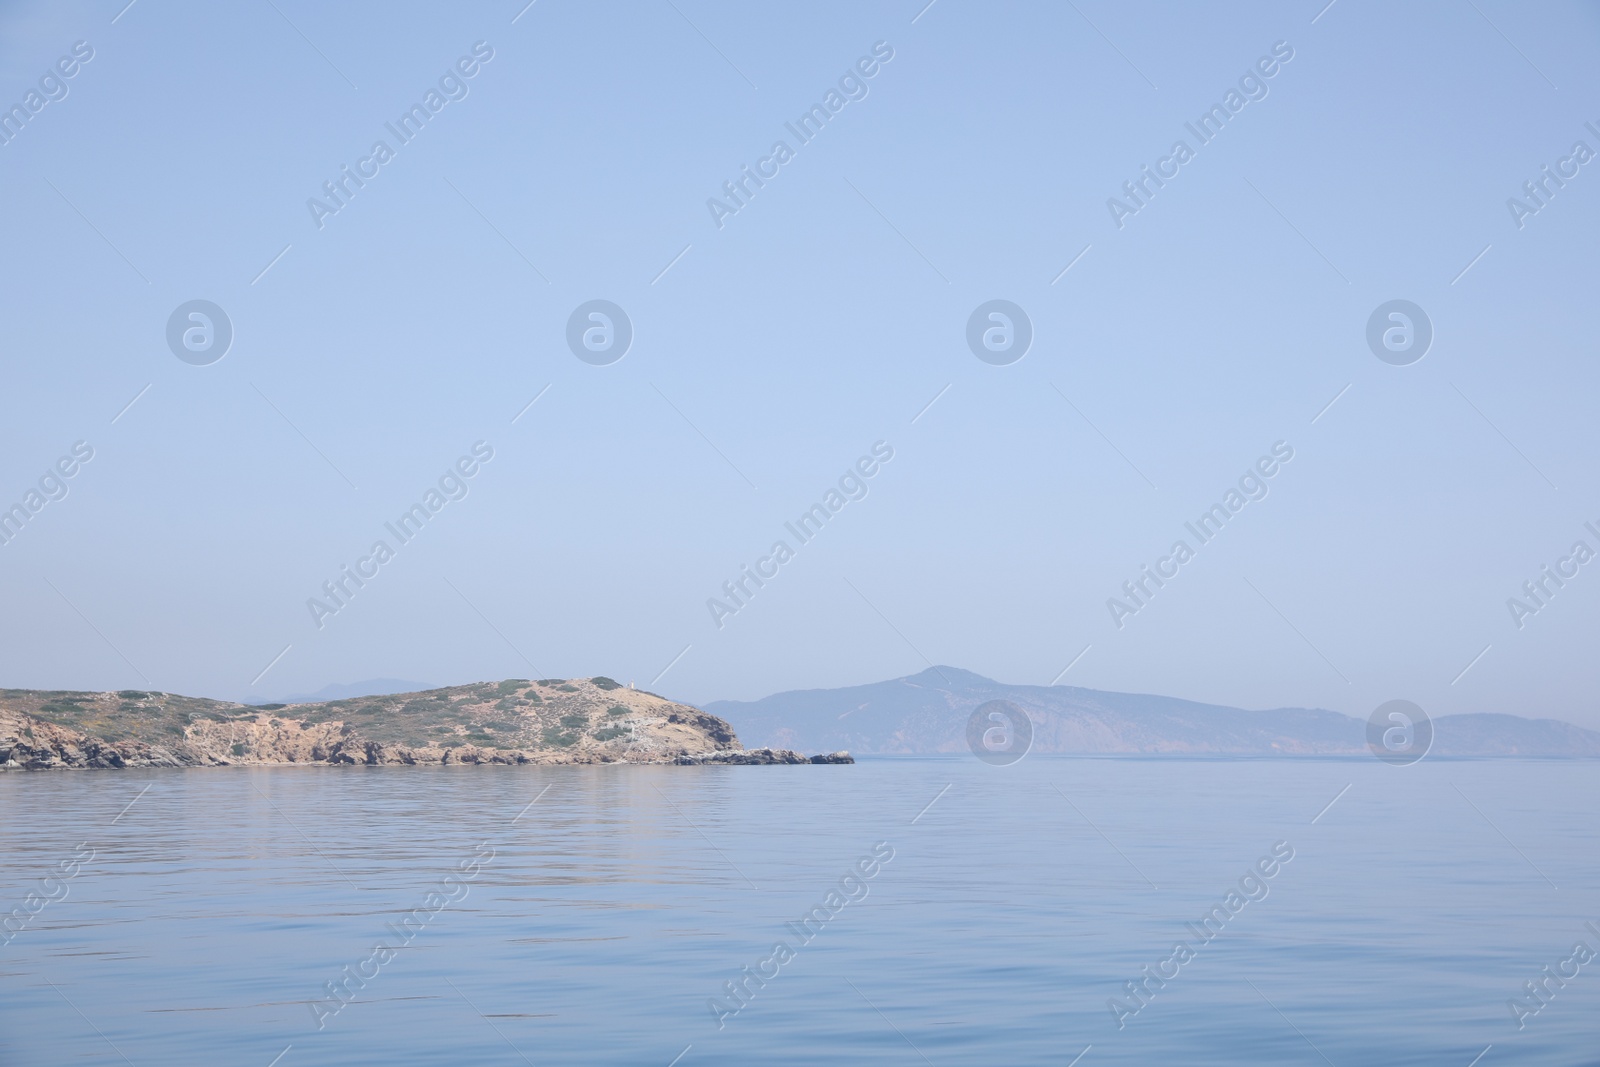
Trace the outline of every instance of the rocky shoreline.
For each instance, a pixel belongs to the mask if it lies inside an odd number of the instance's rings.
[[[701,756],[681,756],[672,761],[675,765],[783,765],[806,764],[824,765],[839,764],[853,764],[855,761],[849,752],[843,751],[806,757],[792,750],[765,748],[751,750],[713,753]]]
[[[47,740],[42,744],[11,736],[0,736],[0,771],[226,767],[235,766],[429,766],[552,765],[655,765],[702,766],[815,765],[853,764],[856,760],[846,751],[807,757],[791,750],[767,748],[699,754],[684,754],[668,759],[625,759],[579,756],[565,758],[547,753],[482,749],[475,747],[410,749],[367,741],[341,742],[328,749],[315,746],[301,759],[236,761],[212,757],[195,758],[191,753],[136,743],[111,744],[92,738]]]

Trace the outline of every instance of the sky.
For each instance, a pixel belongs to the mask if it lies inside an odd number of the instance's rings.
[[[690,703],[870,682],[948,663],[1005,681],[1156,693],[1245,707],[1318,706],[1364,717],[1385,700],[1410,699],[1432,714],[1504,712],[1597,726],[1600,512],[1594,431],[1593,235],[1600,216],[1600,101],[1594,4],[1422,3],[823,3],[779,7],[703,0],[357,5],[63,1],[0,8],[0,105],[13,106],[0,161],[10,231],[1,272],[0,443],[0,681],[9,688],[148,689],[257,701],[375,677],[438,685],[493,678],[609,675]],[[1188,528],[1217,504],[1221,530]]]

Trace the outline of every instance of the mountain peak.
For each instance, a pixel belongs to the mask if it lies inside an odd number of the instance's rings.
[[[916,674],[904,677],[897,680],[928,688],[951,689],[964,689],[984,686],[991,687],[998,684],[994,680],[964,669],[946,665],[936,665]]]

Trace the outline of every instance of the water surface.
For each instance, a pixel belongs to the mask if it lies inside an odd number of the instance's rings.
[[[1367,761],[1188,761],[1033,758],[1003,769],[964,759],[868,760],[846,767],[293,768],[0,775],[2,909],[22,906],[30,891],[60,894],[0,948],[0,1016],[5,1064],[323,1064],[634,1064],[861,1063],[1152,1064],[1451,1064],[1556,1063],[1600,1063],[1600,960],[1579,971],[1520,1032],[1506,1002],[1583,940],[1600,950],[1584,921],[1600,922],[1600,781],[1588,762],[1430,761],[1402,769]],[[1247,903],[1120,1027],[1108,1003],[1172,949],[1280,841],[1294,853]],[[770,975],[721,1026],[709,1005],[747,967]],[[371,974],[345,1005],[326,989],[346,973]],[[832,902],[805,942],[790,924]],[[43,880],[87,850],[94,854],[65,882]],[[894,857],[839,886],[875,848]]]

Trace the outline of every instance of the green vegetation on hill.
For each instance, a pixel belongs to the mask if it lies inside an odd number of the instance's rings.
[[[183,734],[188,726],[201,719],[223,722],[239,719],[254,719],[258,710],[231,703],[164,693],[127,690],[113,693],[0,689],[0,702],[51,723],[100,737],[108,741],[137,740],[152,743],[166,743]]]
[[[318,703],[251,705],[128,689],[114,693],[20,690],[0,690],[0,704],[54,724],[115,742],[127,740],[168,745],[200,720],[234,724],[253,722],[265,711],[310,726],[334,723],[365,740],[409,747],[474,745],[489,749],[521,750],[547,747],[570,748],[586,737],[605,742],[631,733],[618,720],[636,712],[607,696],[624,687],[604,676],[590,680],[518,679],[463,685],[412,693],[358,697]]]

